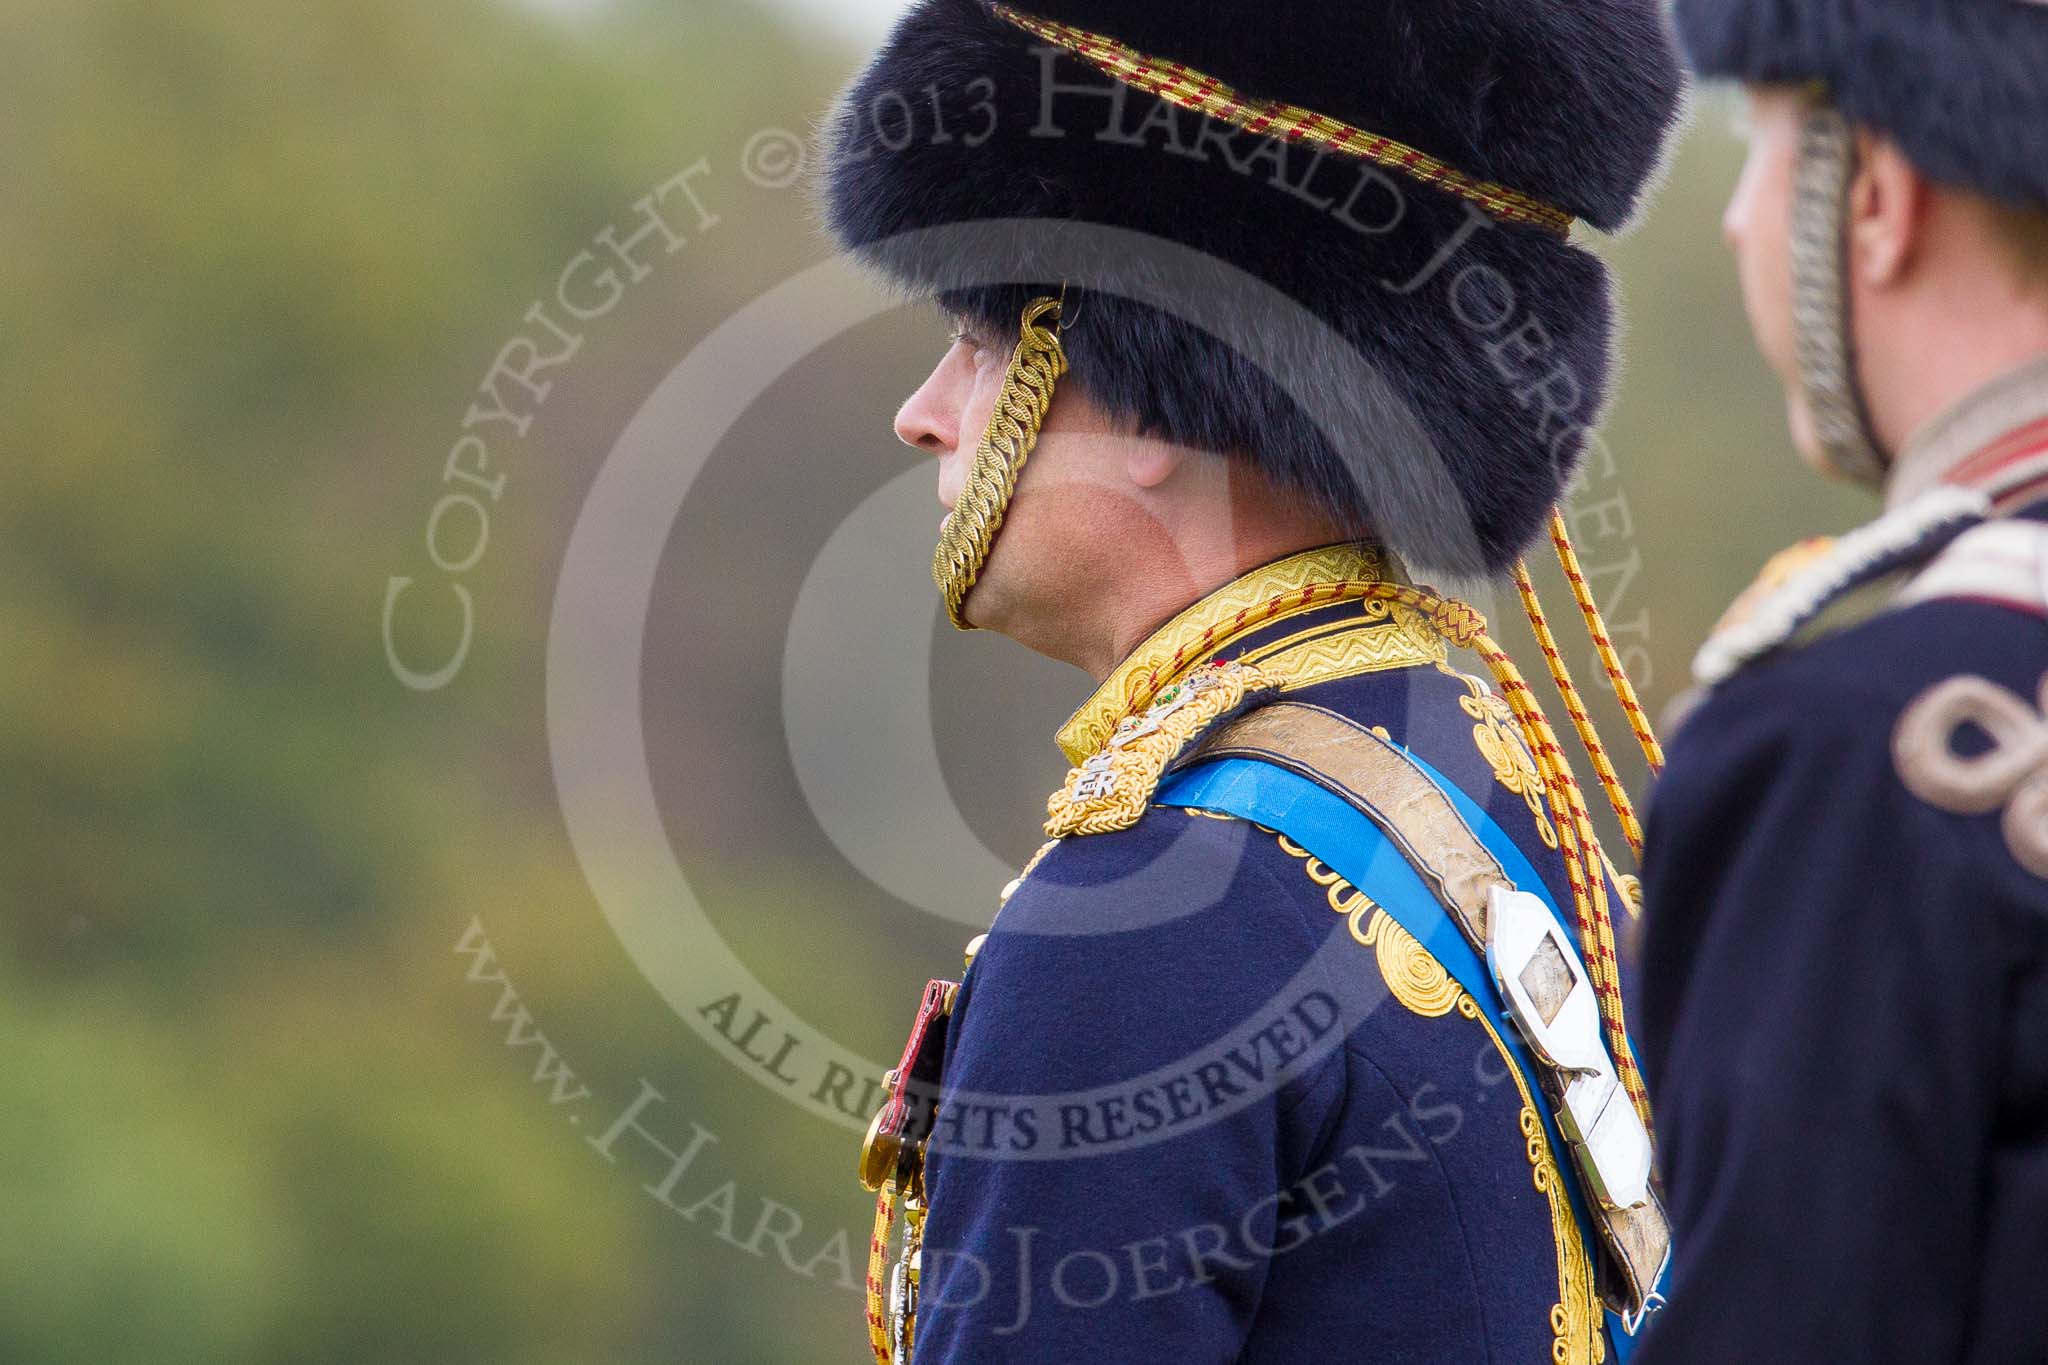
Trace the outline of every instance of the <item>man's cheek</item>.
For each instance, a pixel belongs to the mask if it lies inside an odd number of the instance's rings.
[[[1790,247],[1790,187],[1768,174],[1746,179],[1743,198],[1736,204],[1730,237],[1735,250],[1744,304],[1759,349],[1782,380],[1796,379],[1792,310],[1793,289]]]
[[[1007,363],[988,355],[979,362],[975,384],[962,415],[961,437],[965,453],[972,454],[994,418],[1007,374]]]
[[[1740,265],[1746,311],[1759,349],[1781,380],[1790,383],[1798,378],[1792,328],[1790,262],[1788,255],[1765,252],[1753,240]]]

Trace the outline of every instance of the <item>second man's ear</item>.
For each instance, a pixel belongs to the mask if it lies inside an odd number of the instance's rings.
[[[1851,268],[1864,285],[1882,289],[1897,283],[1914,258],[1927,219],[1929,194],[1928,183],[1893,142],[1867,130],[1858,130],[1858,169],[1851,193],[1848,231],[1851,251]]]

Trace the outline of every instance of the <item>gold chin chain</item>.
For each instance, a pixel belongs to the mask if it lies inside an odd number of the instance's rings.
[[[965,487],[944,524],[933,562],[933,574],[954,625],[961,630],[975,629],[963,616],[964,604],[984,568],[1026,462],[1037,443],[1058,379],[1067,373],[1068,363],[1056,326],[1042,325],[1047,318],[1057,325],[1063,304],[1056,297],[1035,299],[1022,314],[1021,334],[987,429],[979,443]]]

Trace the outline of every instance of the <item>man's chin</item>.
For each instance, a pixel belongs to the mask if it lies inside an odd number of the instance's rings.
[[[961,603],[959,615],[969,628],[984,630],[994,628],[985,617],[991,598],[989,589],[990,567],[985,561],[980,567],[974,585],[968,589]],[[937,525],[937,543],[943,544],[956,519],[950,508]]]
[[[1008,635],[1008,627],[1014,626],[1015,585],[1005,577],[1006,567],[995,563],[1001,547],[984,563],[974,585],[969,590],[961,606],[961,616],[972,629]]]
[[[961,607],[961,616],[970,629],[987,631],[996,629],[989,612],[990,595],[985,589],[985,579],[979,582],[970,590]]]

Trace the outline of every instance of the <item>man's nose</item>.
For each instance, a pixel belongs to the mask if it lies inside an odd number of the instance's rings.
[[[944,455],[958,448],[958,421],[950,405],[942,401],[936,374],[907,400],[897,415],[894,426],[895,432],[904,443],[933,455]]]

